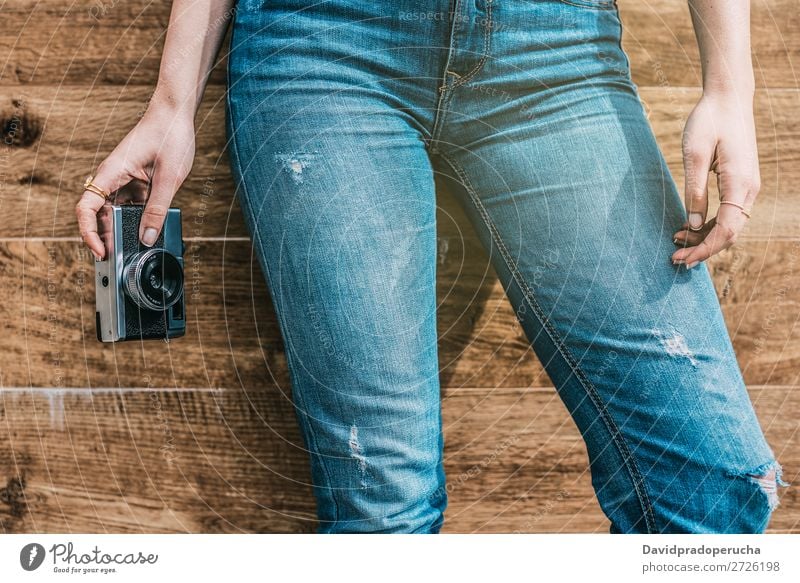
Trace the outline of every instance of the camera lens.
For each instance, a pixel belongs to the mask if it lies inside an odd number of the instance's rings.
[[[125,288],[129,296],[139,307],[150,310],[166,310],[176,303],[180,298],[183,292],[183,270],[176,257],[163,249],[151,249],[146,251],[134,254],[130,259],[125,269]]]

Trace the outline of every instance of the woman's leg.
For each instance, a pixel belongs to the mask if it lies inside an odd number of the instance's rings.
[[[372,58],[388,64],[385,55],[355,52],[355,46],[381,27],[369,21],[359,27],[355,16],[339,13],[360,8],[285,2],[243,8],[236,16],[230,63],[228,127],[232,165],[244,214],[277,312],[289,365],[295,406],[311,462],[321,532],[435,532],[440,528],[445,502],[438,373],[435,282],[436,254],[435,196],[432,170],[424,142],[408,113],[399,112],[364,63]],[[353,53],[356,63],[337,59],[345,48]]]
[[[482,67],[464,84],[455,77],[444,93],[432,149],[439,154],[437,168],[453,178],[528,336],[587,442],[594,488],[615,532],[761,532],[777,500],[775,489],[780,470],[759,426],[740,372],[706,265],[688,271],[671,265],[670,255],[674,248],[671,236],[685,219],[682,203],[655,141],[629,75],[626,58],[619,45],[620,23],[612,2],[539,0],[535,2],[494,2],[487,54]],[[476,26],[471,32],[478,38],[487,31]],[[450,66],[467,68],[456,59]]]

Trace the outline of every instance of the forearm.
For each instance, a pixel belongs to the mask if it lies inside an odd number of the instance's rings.
[[[754,81],[751,57],[750,36],[750,0],[688,0],[696,37],[700,52],[703,77],[703,89],[706,94],[732,93],[746,99],[751,97],[754,90]]]
[[[150,102],[150,107],[155,106],[170,109],[178,115],[185,115],[193,119],[202,98],[210,72],[234,11],[234,0],[174,0],[164,47],[156,89]]]

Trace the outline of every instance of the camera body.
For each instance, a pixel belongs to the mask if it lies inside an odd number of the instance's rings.
[[[152,247],[147,247],[139,241],[139,226],[144,206],[135,204],[119,205],[106,204],[98,213],[98,233],[103,241],[106,251],[105,259],[95,263],[97,339],[102,342],[115,342],[127,340],[162,339],[167,340],[185,335],[184,259],[180,208],[170,208],[158,238]]]

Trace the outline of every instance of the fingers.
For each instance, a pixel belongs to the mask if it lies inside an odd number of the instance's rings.
[[[689,270],[702,261],[706,260],[717,253],[730,247],[735,243],[746,222],[746,218],[739,209],[731,205],[721,205],[712,227],[698,244],[677,250],[672,257],[674,264],[685,264]]]
[[[171,202],[182,181],[181,177],[175,172],[163,167],[156,167],[153,175],[151,192],[143,213],[140,224],[139,235],[142,244],[151,247],[156,241],[160,233]]]
[[[714,165],[713,171],[717,172],[721,203],[716,217],[701,229],[695,232],[689,230],[676,232],[674,240],[676,244],[683,244],[684,248],[677,250],[672,257],[674,264],[685,264],[689,269],[734,244],[747,223],[747,217],[741,210],[750,208],[759,188],[757,174],[755,180],[746,173],[739,175],[726,168]],[[738,168],[738,164],[730,167]]]
[[[85,190],[75,207],[76,215],[82,239],[92,252],[96,259],[100,260],[105,257],[105,247],[97,231],[97,213],[106,202],[103,197],[89,190]],[[124,171],[111,160],[105,160],[97,170],[97,174],[93,179],[93,183],[105,191],[110,193],[118,189],[125,180]]]
[[[672,263],[677,264],[684,264],[689,269],[719,252],[725,250],[735,243],[746,223],[747,219],[740,209],[732,205],[724,204],[719,207],[717,215],[698,232],[680,231],[674,235],[676,244],[684,244],[683,248],[676,251],[672,255]],[[739,199],[746,200],[740,194]]]
[[[104,245],[97,232],[97,213],[102,207],[105,201],[97,194],[85,192],[79,201],[76,206],[76,214],[81,236],[83,240],[97,260],[102,260],[105,255],[105,250]]]
[[[693,231],[701,228],[705,222],[708,209],[708,198],[707,194],[708,180],[713,154],[713,147],[708,148],[685,145],[683,155],[685,175],[685,202],[688,215],[689,226]]]
[[[698,245],[707,235],[716,223],[716,217],[713,217],[706,222],[700,230],[696,231],[689,229],[688,221],[683,224],[680,230],[673,234],[673,242],[677,245],[684,247],[690,247]]]

